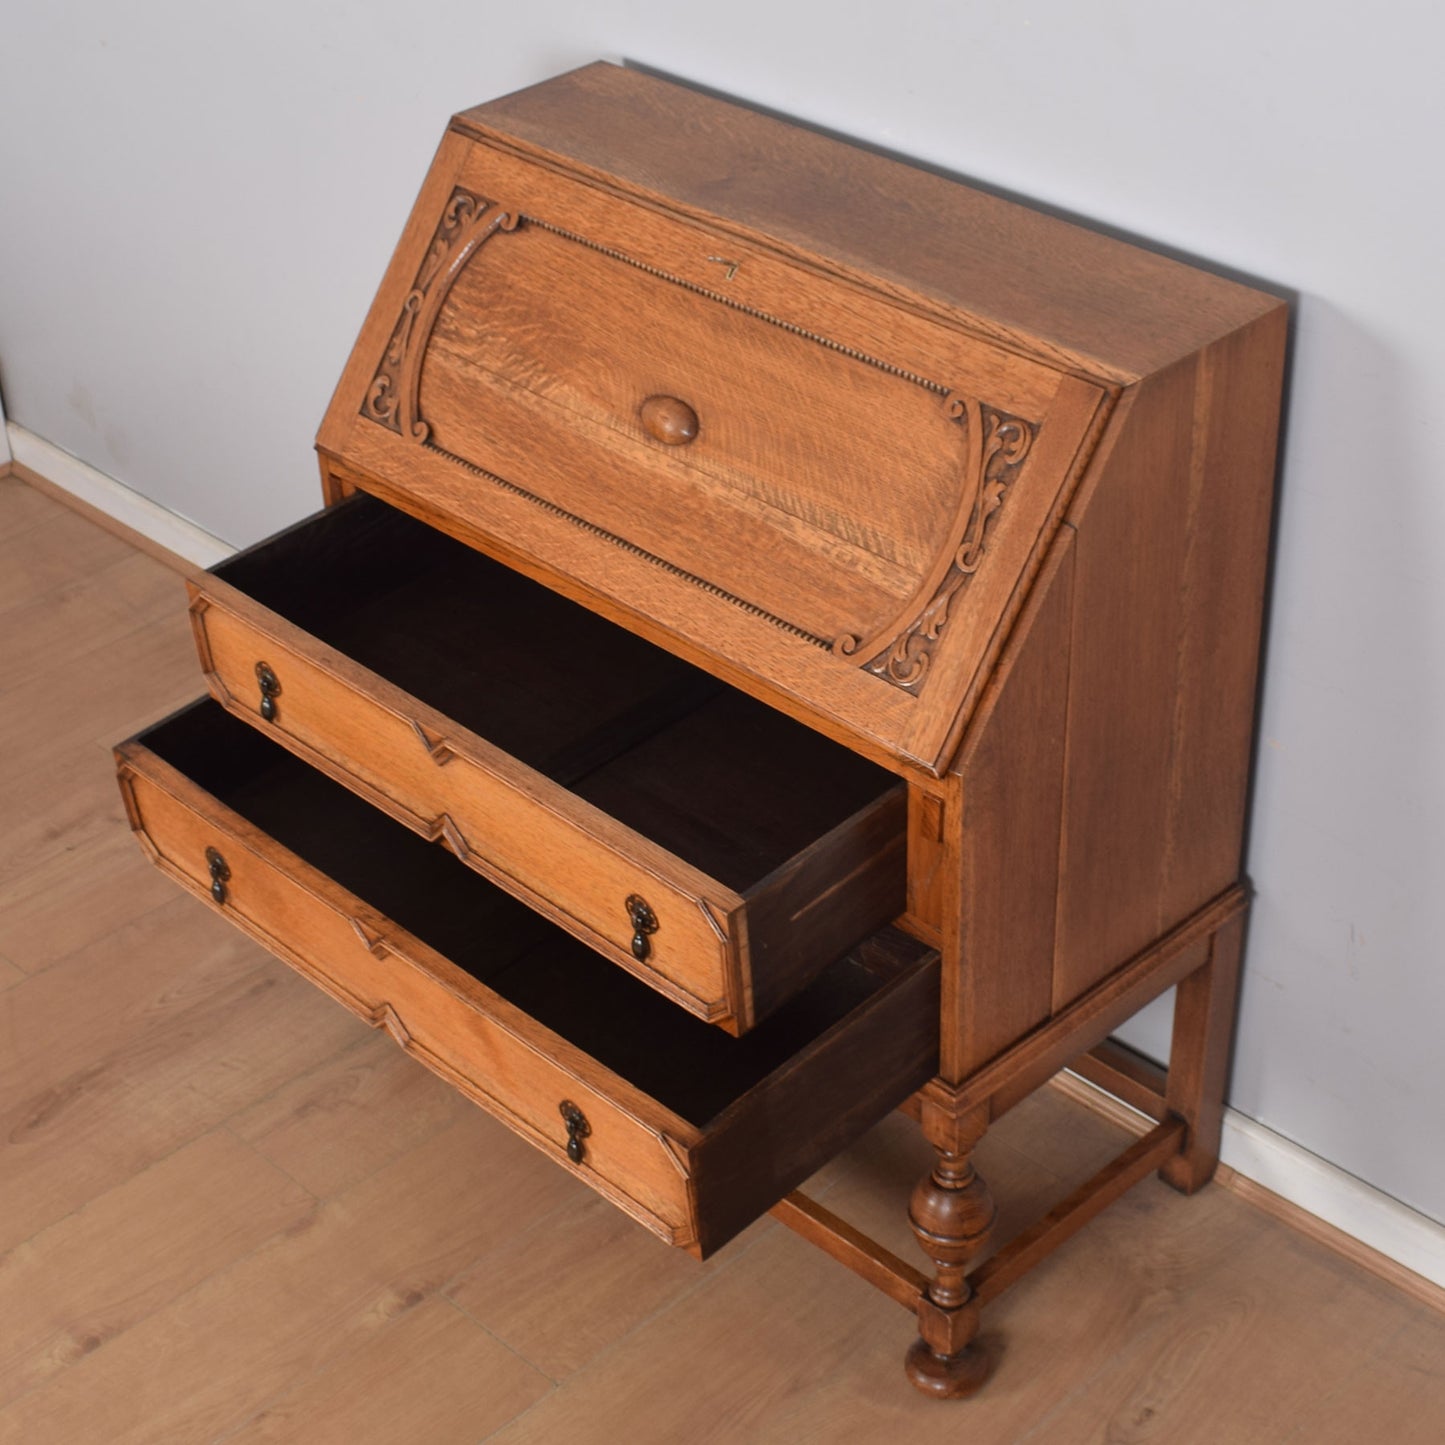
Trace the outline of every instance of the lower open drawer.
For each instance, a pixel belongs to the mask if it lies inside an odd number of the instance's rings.
[[[937,1064],[938,964],[935,952],[891,928],[874,935],[835,962],[759,1027],[736,1039],[694,1018],[450,856],[207,701],[180,712],[116,750],[131,824],[158,866],[502,1120],[661,1236],[706,1257],[932,1076]]]

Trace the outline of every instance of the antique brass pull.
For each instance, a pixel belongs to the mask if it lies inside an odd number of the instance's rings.
[[[569,1160],[580,1165],[584,1160],[584,1140],[590,1136],[591,1132],[590,1124],[580,1108],[569,1100],[563,1100],[559,1106],[559,1111],[564,1121],[568,1137],[566,1152]]]
[[[270,666],[265,661],[258,661],[255,666],[255,672],[261,695],[259,711],[262,718],[268,722],[275,722],[277,715],[276,698],[281,690],[278,678]]]
[[[645,961],[651,953],[651,947],[648,935],[655,933],[659,926],[657,918],[650,906],[641,896],[634,894],[627,897],[625,905],[634,932],[631,942],[631,952],[637,961]]]
[[[226,884],[231,876],[229,866],[218,850],[213,847],[207,847],[205,855],[211,879],[211,896],[218,905],[224,905],[227,900],[227,891]]]
[[[639,407],[639,417],[646,432],[657,441],[668,446],[681,446],[691,443],[699,433],[699,422],[695,410],[681,399],[666,395],[653,395],[644,400]]]

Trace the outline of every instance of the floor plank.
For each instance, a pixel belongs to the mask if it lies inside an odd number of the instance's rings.
[[[0,1138],[7,1140],[0,1182],[0,1250],[8,1248],[212,1128],[355,1040],[363,1025],[198,904],[185,901],[205,923],[147,930],[155,954],[177,965],[176,981],[152,1016],[149,989],[127,992],[130,976],[122,972],[119,1011],[136,1022],[108,1047],[71,1047],[93,1028],[89,1011],[80,1007],[75,1030],[49,1024],[27,983],[0,994],[5,1046],[0,1071],[10,1081],[0,1102]],[[79,963],[31,980],[53,985],[45,997],[63,1006],[68,989],[85,971]]]
[[[9,538],[17,537],[55,518],[57,514],[68,509],[14,475],[0,476],[0,535]]]
[[[124,806],[115,783],[113,762],[103,750],[94,746],[68,750],[64,766],[56,753],[34,757],[34,770],[25,776],[0,780],[0,816],[9,821],[0,838],[0,877],[12,882],[70,853],[77,839],[123,831],[127,827]]]
[[[321,1199],[332,1197],[475,1110],[475,1106],[395,1047],[387,1035],[368,1031],[354,1046],[280,1088],[230,1121],[232,1130]]]
[[[1049,1416],[1029,1438],[1043,1445],[1082,1445],[1096,1441],[1168,1441],[1172,1445],[1212,1445],[1219,1441],[1285,1441],[1306,1409],[1355,1364],[1362,1341],[1393,1337],[1411,1311],[1395,1291],[1333,1257],[1297,1247],[1297,1237],[1274,1220],[1262,1220],[1248,1248],[1222,1255],[1191,1288],[1186,1306],[1127,1343],[1075,1398]]]
[[[10,533],[0,528],[0,625],[4,625],[3,613],[9,608],[37,598],[133,554],[133,547],[69,509],[55,503],[53,512],[22,532]]]
[[[1365,1357],[1343,1376],[1336,1389],[1311,1402],[1300,1413],[1295,1429],[1286,1437],[1290,1445],[1357,1445],[1363,1441],[1388,1441],[1390,1445],[1439,1445],[1445,1430],[1445,1319],[1412,1319],[1395,1334],[1370,1349],[1362,1336],[1349,1335],[1358,1356],[1363,1350]]]
[[[66,848],[40,865],[0,882],[0,952],[28,973],[38,972],[75,952],[104,939],[115,929],[174,899],[176,888],[145,860],[128,829],[103,819],[97,828],[68,836]]]
[[[758,1232],[771,1226],[757,1225],[703,1266],[664,1243],[598,1196],[585,1192],[570,1200],[563,1209],[477,1260],[447,1292],[460,1307],[554,1381],[566,1379],[662,1309],[722,1269]],[[565,1297],[559,1300],[558,1281],[565,1281]]]
[[[74,1365],[225,1265],[304,1219],[316,1205],[310,1195],[227,1133],[213,1132],[176,1151],[148,1170],[134,1174],[84,1208],[40,1232],[0,1259],[0,1407]]]
[[[315,1376],[224,1439],[224,1445],[342,1445],[471,1445],[529,1407],[552,1387],[549,1380],[444,1300],[434,1296],[404,1314],[332,1369]]]
[[[474,1258],[532,1217],[553,1211],[581,1185],[491,1120],[475,1113],[313,1213],[302,1227],[281,1235],[72,1367],[64,1377],[31,1392],[0,1413],[0,1442],[103,1441],[108,1445],[152,1445],[172,1441],[204,1441],[235,1429],[280,1398],[312,1387],[315,1377],[347,1360],[394,1321],[438,1292]]]
[[[14,692],[0,711],[0,776],[11,777],[33,770],[34,760],[53,752],[73,752],[88,743],[105,748],[155,719],[157,707],[168,710],[205,692],[182,592],[174,594],[165,613],[121,637],[79,663],[66,662]]]
[[[145,555],[133,552],[118,561],[7,609],[0,637],[0,699],[13,699],[23,693],[33,700],[36,688],[51,674],[62,668],[84,666],[92,655],[175,608],[184,595],[183,585],[175,573]]]

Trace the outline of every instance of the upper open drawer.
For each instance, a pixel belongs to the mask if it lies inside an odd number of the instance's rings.
[[[212,692],[228,709],[458,857],[700,1017],[740,1033],[767,1015],[848,947],[904,911],[905,789],[895,776],[634,635],[368,495],[337,505],[224,563],[191,584],[196,638]]]
[[[321,431],[332,470],[568,592],[865,751],[938,771],[957,738],[961,711],[1026,587],[1106,395],[1102,387],[984,338],[958,317],[904,299],[721,217],[674,209],[620,178],[566,166],[472,119],[447,134]]]

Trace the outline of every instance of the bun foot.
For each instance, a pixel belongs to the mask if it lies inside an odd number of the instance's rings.
[[[936,1354],[923,1339],[919,1338],[910,1346],[905,1359],[905,1373],[914,1386],[924,1393],[939,1399],[956,1399],[971,1396],[986,1382],[992,1372],[995,1362],[987,1350],[975,1342],[953,1356]]]

